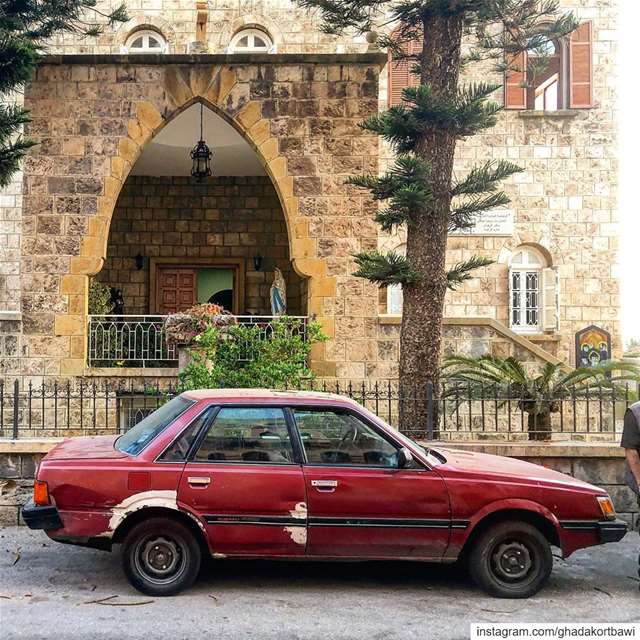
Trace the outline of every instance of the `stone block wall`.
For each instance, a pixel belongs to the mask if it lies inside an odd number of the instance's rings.
[[[244,258],[246,275],[244,285],[245,299],[241,303],[240,314],[271,315],[269,289],[272,282],[274,265],[281,269],[287,284],[288,312],[293,315],[306,315],[306,300],[301,304],[301,279],[293,270],[289,256],[289,246],[285,218],[275,189],[269,177],[212,177],[201,182],[185,177],[129,176],[118,199],[111,224],[105,265],[97,277],[100,281],[123,290],[126,314],[150,314],[149,258],[184,258],[184,264],[188,264],[190,258]],[[141,271],[134,268],[134,259],[140,253],[146,260]],[[262,256],[264,268],[256,272],[253,259],[257,255]]]
[[[303,9],[291,0],[209,0],[207,32],[204,42],[196,42],[197,3],[185,0],[128,0],[126,7],[130,19],[128,23],[107,27],[98,38],[82,38],[67,34],[52,38],[50,50],[56,53],[123,53],[128,35],[135,29],[146,27],[161,31],[168,44],[170,53],[226,53],[233,36],[244,27],[260,27],[268,33],[274,45],[274,53],[337,53],[366,51],[367,45],[363,36],[347,35],[340,37],[326,35],[320,31],[320,20],[317,12]],[[103,11],[117,4],[116,0],[101,0],[96,6]]]
[[[592,22],[593,52],[593,108],[557,112],[503,111],[498,117],[496,126],[459,144],[456,156],[456,173],[461,176],[475,166],[489,160],[509,160],[524,170],[504,182],[504,189],[511,199],[510,209],[514,213],[515,231],[511,237],[488,236],[449,237],[447,263],[449,267],[476,254],[496,260],[492,266],[475,272],[475,277],[455,291],[447,293],[445,315],[450,318],[489,317],[509,327],[509,262],[516,248],[524,243],[538,246],[549,258],[549,266],[557,268],[559,275],[559,329],[551,335],[526,336],[562,360],[573,364],[575,360],[575,332],[592,324],[602,326],[612,334],[615,356],[621,355],[619,275],[617,261],[619,237],[617,188],[618,180],[616,101],[617,7],[614,1],[561,0],[560,9],[574,12],[578,22]],[[463,81],[494,81],[500,85],[504,79],[489,67],[470,65]],[[381,236],[381,246],[390,250],[405,243],[404,236],[390,238]],[[498,103],[503,100],[502,90],[492,96]],[[382,72],[381,87],[387,74]],[[387,306],[383,297],[381,307]]]
[[[36,453],[13,454],[7,453],[0,453],[0,527],[21,524],[19,510],[31,497],[33,493],[33,484],[37,466],[44,454]]]
[[[168,64],[158,58],[142,64],[133,56],[107,59],[52,59],[39,67],[37,77],[25,90],[25,101],[33,116],[27,132],[41,143],[26,158],[22,245],[24,344],[21,373],[26,378],[45,376],[73,377],[84,374],[88,277],[99,273],[108,254],[108,234],[121,189],[144,145],[170,120],[199,99],[230,122],[252,145],[276,189],[286,222],[290,258],[296,273],[306,278],[307,313],[318,318],[331,341],[314,346],[311,359],[319,376],[350,377],[354,353],[332,347],[332,342],[373,334],[377,324],[376,287],[354,277],[352,253],[377,246],[378,229],[367,213],[374,207],[370,197],[344,181],[358,171],[377,171],[379,141],[357,125],[378,109],[378,71],[383,60],[380,55],[317,57],[273,55],[268,63],[224,56],[195,64],[191,58],[172,58]],[[357,367],[364,372],[364,359],[370,355],[363,353]]]

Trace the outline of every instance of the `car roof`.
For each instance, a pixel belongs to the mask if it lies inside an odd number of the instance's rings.
[[[184,392],[182,395],[197,401],[204,400],[227,402],[247,403],[257,401],[280,402],[290,404],[323,404],[350,407],[359,406],[355,401],[345,396],[329,393],[310,391],[285,391],[257,388],[250,388],[234,389],[227,388],[223,389],[203,389]]]

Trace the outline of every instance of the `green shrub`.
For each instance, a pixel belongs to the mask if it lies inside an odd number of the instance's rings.
[[[109,286],[92,278],[90,281],[89,288],[88,311],[90,315],[107,315],[113,310],[113,304],[111,300],[111,291]]]
[[[221,328],[210,327],[196,337],[190,350],[191,360],[179,375],[180,391],[202,388],[297,388],[312,380],[314,376],[307,363],[312,345],[326,339],[318,322],[308,322],[305,340],[302,334],[301,320],[284,317],[272,321],[270,335],[264,337],[264,328],[257,325],[237,325]]]

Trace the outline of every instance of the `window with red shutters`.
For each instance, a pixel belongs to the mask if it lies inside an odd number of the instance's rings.
[[[527,91],[525,82],[527,63],[527,56],[525,51],[515,56],[512,56],[507,62],[508,70],[507,68],[505,83],[505,109],[526,109],[527,103]]]
[[[420,78],[415,74],[411,73],[411,68],[415,64],[413,60],[401,59],[394,59],[391,50],[388,54],[388,98],[389,106],[399,105],[402,101],[402,92],[404,88],[418,86],[420,83]],[[422,40],[418,39],[407,43],[402,47],[404,52],[410,55],[418,54],[421,50],[422,46]]]
[[[592,94],[592,25],[589,21],[582,24],[572,33],[570,41],[570,108],[577,109],[591,107],[593,103]]]
[[[508,59],[505,77],[504,98],[505,108],[513,110],[537,110],[552,111],[569,108],[575,109],[592,107],[592,29],[591,22],[581,24],[565,41],[549,43],[549,59],[547,67],[542,72],[538,69],[532,78],[536,51],[520,53]]]

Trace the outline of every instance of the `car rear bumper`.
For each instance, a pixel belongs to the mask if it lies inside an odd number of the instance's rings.
[[[56,507],[52,505],[42,506],[35,505],[31,499],[29,502],[25,504],[21,511],[22,517],[29,528],[36,530],[53,530],[63,528],[63,524]]]
[[[610,521],[599,521],[597,526],[600,540],[601,543],[605,543],[616,542],[622,540],[628,531],[628,526],[624,521],[618,520],[614,520]]]

